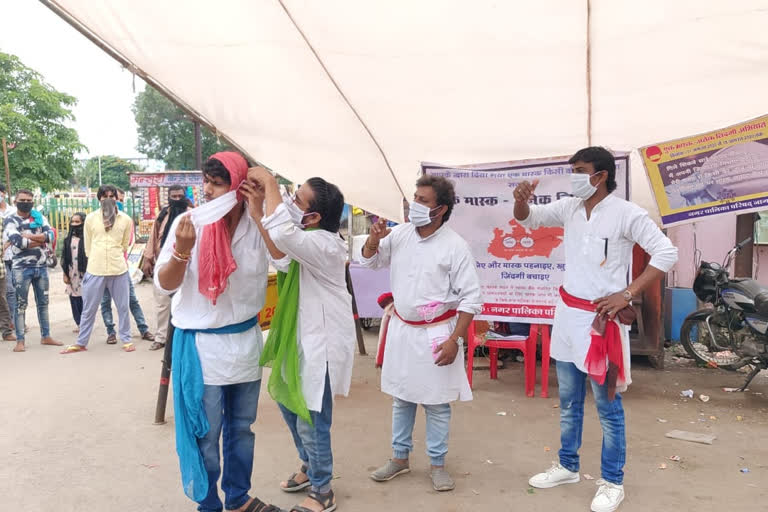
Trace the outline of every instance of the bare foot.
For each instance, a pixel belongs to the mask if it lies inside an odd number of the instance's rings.
[[[25,343],[23,342],[17,342],[16,346],[13,350],[13,352],[25,352]]]
[[[17,339],[15,335],[11,334],[6,334],[8,335],[4,335],[2,338],[3,341],[17,341]]]
[[[58,346],[63,346],[62,342],[57,341],[50,337],[46,337],[41,340],[41,344],[43,345]]]
[[[308,476],[303,472],[300,469],[292,479],[298,484],[303,484],[309,480]],[[281,488],[288,489],[288,482],[283,480],[280,484]]]

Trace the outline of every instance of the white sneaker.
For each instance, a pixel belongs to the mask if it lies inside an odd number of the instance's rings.
[[[552,467],[544,473],[540,473],[530,478],[529,485],[533,487],[542,489],[555,487],[563,484],[574,483],[578,483],[580,480],[580,476],[578,472],[571,472],[558,463],[553,463]]]
[[[591,507],[591,512],[614,512],[623,500],[625,496],[623,485],[616,485],[601,479],[596,482],[599,487],[597,492],[592,502]]]

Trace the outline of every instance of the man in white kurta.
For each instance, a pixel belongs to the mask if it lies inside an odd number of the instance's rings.
[[[172,295],[172,323],[175,328],[173,343],[173,379],[177,450],[185,493],[199,504],[198,511],[275,512],[281,510],[249,495],[254,455],[254,434],[250,427],[256,420],[262,372],[259,362],[264,340],[257,318],[265,302],[269,265],[265,243],[256,220],[250,216],[245,203],[236,192],[247,172],[247,161],[238,153],[224,152],[213,155],[205,164],[203,170],[205,205],[175,219],[157,260],[153,282],[160,293]],[[224,282],[212,281],[204,290],[210,292],[215,284],[222,284],[213,299],[201,292],[201,278],[211,274],[212,260],[230,260],[235,264],[227,268]],[[206,229],[224,229],[223,235],[206,241]],[[218,492],[219,476],[225,499],[223,504]]]
[[[483,302],[474,259],[466,242],[446,224],[454,205],[455,195],[452,183],[442,177],[424,176],[419,180],[414,201],[410,205],[410,222],[393,228],[390,233],[383,221],[374,226],[363,250],[362,264],[372,268],[390,267],[391,285],[396,312],[389,322],[381,379],[381,390],[393,396],[393,459],[370,476],[376,481],[387,481],[409,470],[408,457],[413,448],[412,436],[417,404],[425,407],[427,422],[427,452],[431,460],[433,487],[440,491],[453,490],[454,482],[444,467],[450,429],[451,403],[456,400],[469,401],[472,396],[464,368],[463,338],[474,315],[481,312]]]
[[[556,360],[560,399],[561,439],[560,462],[549,470],[530,478],[530,485],[541,489],[579,481],[579,449],[581,442],[587,375],[585,362],[591,341],[591,325],[597,313],[612,318],[646,287],[655,282],[671,269],[677,259],[677,250],[641,207],[610,194],[616,187],[614,158],[606,149],[596,147],[583,149],[571,158],[573,196],[543,206],[527,205],[538,182],[520,184],[515,191],[515,217],[525,228],[534,229],[543,226],[563,226],[566,266],[562,296],[569,296],[595,303],[596,312],[567,306],[562,298],[557,303],[551,341],[551,356]],[[623,499],[623,469],[626,453],[624,414],[620,393],[611,400],[607,381],[601,385],[590,379],[603,431],[602,479],[598,481],[599,489],[592,503],[592,511],[609,512],[615,510]],[[637,243],[651,256],[650,265],[636,281],[629,283],[633,247]],[[630,381],[630,352],[628,326],[620,327],[624,379],[616,387],[616,391],[625,391]]]
[[[264,189],[267,216],[261,219],[262,230],[277,269],[288,274],[294,261],[299,266],[298,307],[296,318],[296,340],[286,340],[298,343],[301,389],[311,420],[311,424],[282,403],[278,404],[292,435],[302,465],[299,471],[280,485],[284,492],[295,492],[310,487],[308,497],[293,509],[303,511],[322,511],[335,509],[336,501],[331,484],[333,477],[333,458],[331,440],[334,395],[348,396],[351,381],[356,337],[351,298],[346,285],[347,244],[338,233],[345,200],[339,188],[321,178],[311,178],[300,187],[295,196],[282,198],[275,178],[263,167],[249,169],[249,182],[241,186],[246,197],[258,198],[258,188]],[[287,306],[278,301],[278,309]]]

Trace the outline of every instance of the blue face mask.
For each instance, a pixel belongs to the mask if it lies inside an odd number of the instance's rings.
[[[116,205],[119,211],[124,211],[124,207],[123,202],[117,200]]]

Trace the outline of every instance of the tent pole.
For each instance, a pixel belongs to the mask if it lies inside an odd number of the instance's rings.
[[[587,104],[587,138],[588,146],[592,146],[592,94],[591,71],[591,0],[586,0],[587,13],[586,28],[586,82]]]

